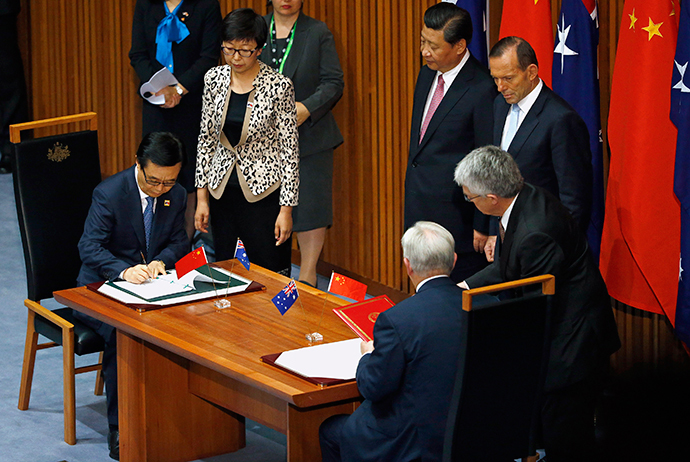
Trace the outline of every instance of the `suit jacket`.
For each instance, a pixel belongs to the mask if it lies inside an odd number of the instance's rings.
[[[219,187],[231,168],[237,164],[240,185],[248,201],[253,202],[267,194],[280,187],[280,206],[294,206],[298,204],[299,181],[299,156],[294,89],[291,81],[259,61],[260,70],[254,81],[254,88],[250,94],[241,137],[237,147],[230,146],[222,131],[230,96],[231,66],[225,65],[213,68],[205,76],[201,129],[197,152],[196,187],[214,189]]]
[[[361,357],[356,375],[359,391],[365,399],[361,406],[347,419],[342,429],[340,449],[343,461],[409,461],[419,458],[436,461],[441,459],[448,408],[454,385],[457,359],[461,352],[461,334],[466,324],[466,313],[462,311],[462,291],[447,277],[428,280],[416,294],[379,315],[374,328],[374,351]]]
[[[548,273],[555,276],[556,290],[551,316],[551,348],[545,390],[550,391],[570,385],[585,378],[621,346],[606,287],[598,268],[591,255],[584,233],[580,230],[568,211],[555,196],[543,189],[526,184],[517,198],[509,220],[499,257],[488,267],[466,280],[470,288],[474,288]]]
[[[343,73],[338,57],[333,36],[325,23],[300,13],[294,26],[295,32],[293,46],[285,62],[283,74],[294,82],[295,100],[304,104],[310,113],[310,117],[298,128],[299,136],[300,157],[305,157],[328,149],[332,149],[343,143],[343,138],[331,110],[342,96],[344,84]],[[265,63],[270,65],[274,56],[269,37],[269,41],[259,57]],[[270,26],[272,14],[263,17]]]
[[[586,231],[589,225],[592,200],[592,174],[591,153],[587,127],[582,119],[569,104],[544,84],[534,104],[521,124],[508,149],[518,165],[526,182],[545,188],[560,199],[573,216],[581,230]],[[494,100],[494,127],[493,144],[500,146],[506,118],[510,109],[503,96],[499,95]]]
[[[149,251],[147,256],[141,201],[135,177],[135,167],[133,166],[106,179],[95,188],[91,206],[84,227],[84,232],[78,244],[82,264],[77,282],[79,286],[99,281],[116,279],[126,268],[142,263],[141,253],[146,254],[146,261],[162,260],[168,268],[172,268],[179,259],[188,253],[190,248],[184,227],[184,214],[186,207],[186,191],[178,184],[157,199],[150,239]]]
[[[473,252],[473,229],[488,233],[488,219],[471,204],[464,200],[462,190],[454,181],[454,171],[457,164],[471,150],[491,143],[491,136],[493,124],[492,103],[497,92],[495,85],[486,68],[471,55],[448,90],[434,114],[426,131],[424,139],[420,143],[419,138],[425,104],[430,90],[436,78],[436,72],[425,66],[420,70],[415,89],[413,106],[409,155],[405,183],[405,229],[420,220],[434,221],[448,229],[454,237],[457,254]]]

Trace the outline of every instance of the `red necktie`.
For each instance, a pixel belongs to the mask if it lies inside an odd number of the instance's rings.
[[[423,138],[431,119],[444,96],[444,81],[442,75],[438,75],[438,82],[430,103],[430,105],[425,118],[422,125],[420,133],[420,137],[419,141],[421,142]]]

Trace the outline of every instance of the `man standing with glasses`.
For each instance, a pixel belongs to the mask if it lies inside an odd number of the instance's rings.
[[[78,286],[105,280],[121,279],[138,284],[165,273],[166,266],[171,267],[188,252],[189,244],[184,226],[184,216],[187,196],[183,187],[176,183],[185,155],[185,150],[181,141],[169,132],[154,132],[145,136],[138,148],[135,165],[106,179],[94,190],[92,203],[78,247],[83,262],[77,281]],[[119,460],[119,444],[115,328],[76,311],[75,316],[94,329],[104,340],[103,373],[105,378],[109,428],[108,443],[111,458]]]
[[[405,183],[405,228],[410,228],[416,221],[430,221],[439,223],[454,236],[457,261],[451,277],[457,283],[485,267],[487,263],[483,253],[489,230],[489,219],[463,200],[462,191],[453,181],[453,172],[456,164],[471,150],[491,143],[493,128],[493,100],[498,93],[487,69],[466,49],[472,37],[472,24],[469,12],[450,3],[438,3],[426,10],[421,35],[420,52],[426,63],[419,72],[414,94],[409,155]]]

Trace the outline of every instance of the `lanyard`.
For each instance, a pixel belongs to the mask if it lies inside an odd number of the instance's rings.
[[[295,27],[294,23],[292,27],[287,42],[287,46],[285,52],[279,61],[279,67],[278,71],[282,74],[283,72],[284,66],[293,44],[294,39]],[[274,27],[274,17],[272,14],[271,19],[270,27],[271,41],[273,43],[277,41],[275,28]]]

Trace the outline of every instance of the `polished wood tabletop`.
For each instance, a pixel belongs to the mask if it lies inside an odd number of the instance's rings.
[[[314,384],[261,361],[261,356],[308,346],[305,334],[316,331],[322,334],[326,343],[355,338],[355,334],[331,310],[349,302],[297,282],[299,297],[285,315],[281,315],[271,300],[291,280],[253,264],[249,272],[240,264],[231,260],[216,265],[265,285],[266,290],[228,296],[232,306],[224,310],[216,310],[212,299],[140,312],[84,287],[54,292],[57,301],[118,328],[118,365],[121,422],[123,413],[123,395],[129,404],[124,405],[129,421],[140,421],[141,431],[149,430],[151,417],[140,418],[135,415],[143,404],[140,392],[135,393],[130,390],[151,378],[153,368],[151,364],[136,366],[142,357],[151,358],[160,350],[185,359],[184,372],[177,381],[184,381],[185,393],[191,393],[240,415],[246,416],[288,435],[288,460],[299,460],[303,457],[314,457],[318,450],[318,423],[337,409],[323,410],[347,401],[349,405],[338,410],[352,413],[360,396],[355,381],[324,387]],[[170,455],[150,455],[157,451],[149,448],[136,453],[143,460],[164,460]],[[147,353],[131,350],[140,343]],[[127,377],[127,390],[123,390],[123,377]],[[157,439],[165,441],[166,435],[158,435]],[[126,359],[129,368],[121,369]],[[137,435],[135,427],[130,434]]]

